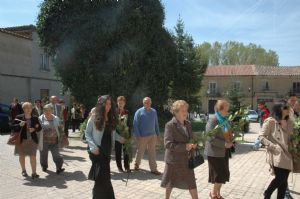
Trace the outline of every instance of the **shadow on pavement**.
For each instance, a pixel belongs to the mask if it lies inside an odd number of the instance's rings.
[[[135,179],[143,181],[152,180],[154,180],[161,179],[162,175],[155,175],[150,172],[150,171],[142,169],[138,170],[140,171],[133,171],[130,173],[129,174],[129,178],[128,183],[130,183],[130,179]],[[125,173],[111,172],[111,179],[116,180],[123,180],[121,181],[125,182],[127,181],[128,173]]]
[[[64,160],[70,160],[70,161],[74,160],[82,162],[86,162],[87,161],[86,158],[78,156],[71,156],[64,154],[63,155]]]
[[[86,177],[82,171],[68,172],[64,172],[59,175],[52,171],[47,171],[48,174],[50,174],[45,177],[47,178],[41,178],[32,180],[30,177],[26,178],[27,182],[26,182],[23,184],[27,186],[46,187],[55,187],[59,189],[64,189],[68,188],[66,184],[67,181],[73,181],[73,180],[81,182],[87,180],[87,178]]]
[[[295,192],[297,191],[290,190],[290,193],[297,195],[300,195],[300,192]]]
[[[78,150],[83,150],[87,151],[87,147],[79,146],[69,146],[65,149]]]

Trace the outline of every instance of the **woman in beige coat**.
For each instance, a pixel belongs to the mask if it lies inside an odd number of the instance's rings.
[[[267,189],[264,193],[264,198],[269,199],[274,191],[278,188],[278,192],[277,199],[283,199],[287,188],[287,183],[289,174],[293,169],[292,157],[288,149],[290,136],[293,132],[293,123],[289,116],[289,107],[286,102],[282,101],[274,104],[272,111],[272,117],[267,118],[264,122],[262,135],[260,135],[260,139],[262,144],[266,146],[269,158],[269,162],[272,169],[275,175],[275,177],[269,185]]]

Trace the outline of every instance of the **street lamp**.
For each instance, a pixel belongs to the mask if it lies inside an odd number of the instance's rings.
[[[210,89],[209,89],[206,91],[207,95],[207,113],[209,113],[209,108],[210,108],[209,106],[210,102],[209,104],[210,99],[209,99],[211,91],[210,93]]]

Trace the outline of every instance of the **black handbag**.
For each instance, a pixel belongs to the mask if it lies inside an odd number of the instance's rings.
[[[193,169],[199,166],[204,163],[204,158],[201,154],[199,149],[194,149],[196,150],[191,150],[189,153],[189,160],[188,165],[190,169]]]

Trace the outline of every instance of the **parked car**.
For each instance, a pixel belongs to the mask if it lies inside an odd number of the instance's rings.
[[[209,117],[205,114],[199,114],[200,121],[205,122],[207,122],[208,118]]]
[[[5,132],[9,132],[10,130],[9,120],[10,116],[10,110],[9,106],[4,104],[0,104],[0,131],[1,133]]]
[[[251,122],[258,122],[259,118],[259,117],[258,113],[254,110],[249,110],[247,117],[247,120]]]

